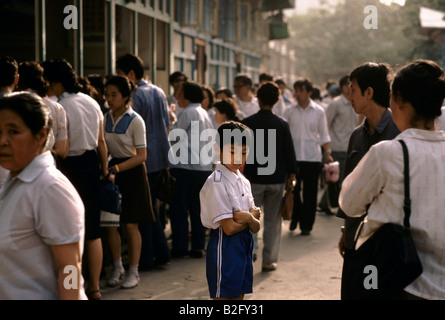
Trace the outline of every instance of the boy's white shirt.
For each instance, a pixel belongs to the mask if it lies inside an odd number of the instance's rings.
[[[202,224],[206,227],[213,229],[219,228],[221,219],[233,218],[233,212],[240,211],[248,211],[255,206],[251,190],[250,183],[238,169],[236,174],[232,172],[220,163],[217,163],[214,171],[207,179],[200,192],[201,216]]]

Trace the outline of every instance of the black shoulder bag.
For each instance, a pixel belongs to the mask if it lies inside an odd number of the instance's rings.
[[[411,283],[422,273],[423,269],[410,233],[410,223],[411,205],[409,185],[409,166],[408,151],[404,141],[399,140],[402,146],[404,158],[404,179],[405,197],[403,206],[404,212],[404,219],[403,226],[391,223],[384,224],[368,239],[356,250],[350,256],[347,263],[347,269],[343,274],[343,278],[342,299],[393,299],[397,297],[401,294],[404,288]]]

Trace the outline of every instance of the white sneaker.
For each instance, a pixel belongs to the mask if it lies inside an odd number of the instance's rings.
[[[112,287],[116,287],[123,278],[125,275],[125,270],[115,269],[109,279],[108,278],[106,285]]]
[[[124,281],[121,286],[122,289],[129,289],[133,288],[137,286],[140,280],[140,278],[138,274],[136,273],[129,273],[126,277]]]

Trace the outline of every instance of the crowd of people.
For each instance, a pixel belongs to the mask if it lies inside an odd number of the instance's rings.
[[[0,57],[0,254],[4,262],[0,266],[0,299],[101,299],[100,279],[105,276],[107,286],[131,289],[139,284],[139,272],[187,256],[199,259],[205,256],[210,298],[241,299],[252,290],[252,264],[258,257],[258,231],[263,233],[262,272],[272,272],[278,268],[282,225],[280,203],[285,189],[293,188],[294,203],[290,231],[299,228],[302,236],[311,236],[318,210],[345,220],[343,232],[339,234],[339,250],[346,266],[351,253],[383,223],[403,220],[403,157],[395,140],[404,139],[410,151],[412,194],[412,232],[424,269],[422,275],[406,288],[401,298],[445,299],[445,274],[443,249],[445,245],[442,189],[445,181],[445,143],[444,124],[445,75],[440,66],[429,60],[415,60],[395,73],[388,64],[368,62],[358,66],[338,81],[328,81],[322,90],[307,78],[297,79],[290,90],[283,80],[263,72],[256,83],[248,74],[238,74],[234,79],[233,92],[228,88],[212,88],[189,80],[183,72],[176,71],[168,78],[173,91],[168,97],[162,89],[149,81],[144,73],[144,61],[132,54],[125,54],[116,60],[117,75],[79,77],[69,62],[63,59],[18,62],[12,57]],[[101,179],[108,179],[120,187],[122,210],[120,215],[101,211],[98,192]],[[174,182],[168,212],[159,210],[159,196],[167,174]],[[340,178],[336,183],[324,184],[321,175],[324,163],[339,162]],[[202,137],[209,129],[217,132],[212,163],[205,160],[200,151],[209,147]],[[72,282],[78,285],[66,288],[66,266],[75,266]],[[171,230],[171,244],[165,231],[168,222]],[[128,250],[128,259],[123,259],[123,243]],[[236,134],[225,140],[225,131]],[[108,263],[112,272],[103,272]],[[342,278],[348,277],[344,267]]]

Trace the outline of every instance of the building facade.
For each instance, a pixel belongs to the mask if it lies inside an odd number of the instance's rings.
[[[248,73],[256,83],[260,72],[278,73],[269,69],[275,65],[270,62],[280,59],[280,76],[288,80],[292,76],[295,64],[287,52],[277,51],[269,47],[269,41],[279,42],[287,36],[271,29],[271,22],[276,23],[276,11],[291,7],[293,1],[285,0],[79,0],[2,0],[0,4],[0,55],[10,55],[20,62],[29,60],[42,61],[47,59],[63,57],[72,63],[78,74],[85,76],[96,73],[107,75],[115,73],[115,60],[121,55],[128,52],[136,54],[142,58],[146,66],[146,75],[156,84],[163,88],[166,93],[170,92],[168,77],[173,71],[182,71],[192,80],[211,86],[216,90],[222,87],[232,88],[234,76],[239,73]],[[286,61],[292,61],[288,66]]]

